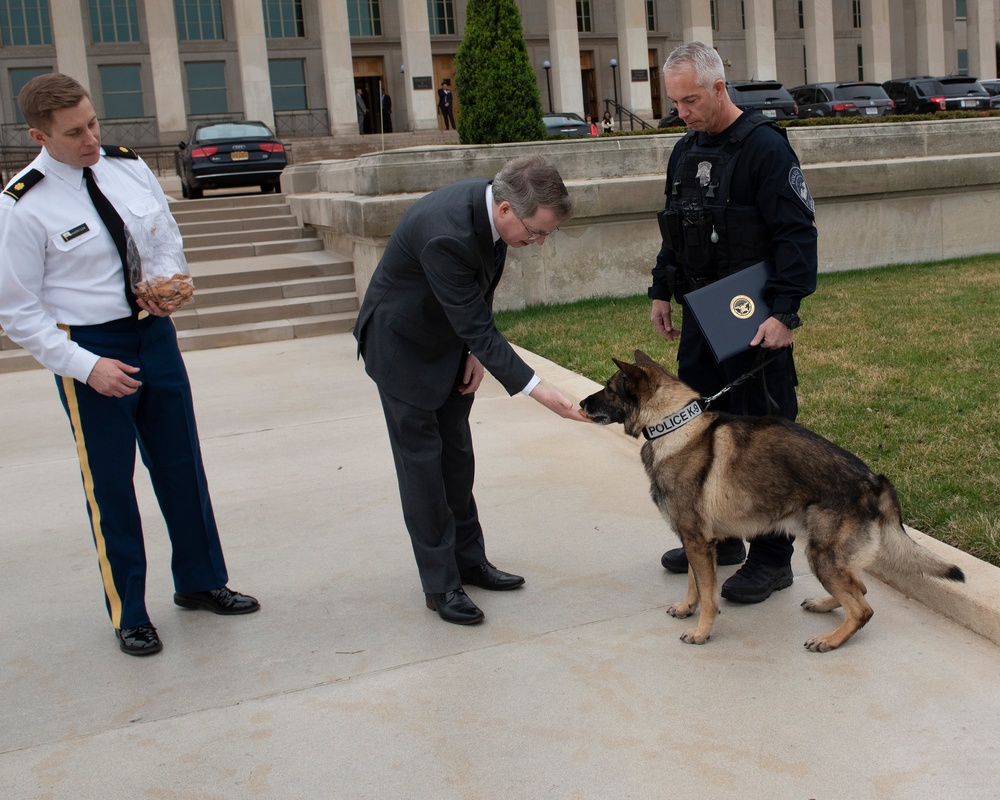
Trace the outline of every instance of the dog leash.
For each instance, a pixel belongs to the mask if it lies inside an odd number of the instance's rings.
[[[710,397],[702,398],[701,401],[706,409],[717,399],[727,392],[744,383],[770,363],[778,358],[783,353],[780,351],[765,360],[758,354],[758,362],[753,368],[725,386],[718,392]],[[766,391],[766,384],[764,388],[766,398],[771,406],[776,407],[777,405]]]

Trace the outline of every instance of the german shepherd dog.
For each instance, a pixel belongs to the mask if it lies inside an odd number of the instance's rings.
[[[877,475],[857,457],[803,427],[779,417],[741,417],[703,409],[696,392],[639,350],[634,365],[614,360],[618,370],[602,390],[581,401],[581,411],[597,424],[622,423],[627,434],[647,437],[640,454],[650,480],[652,499],[682,542],[689,562],[688,590],[684,600],[669,607],[668,613],[677,618],[690,617],[700,605],[699,622],[680,637],[686,643],[703,644],[709,639],[718,611],[716,580],[716,541],[729,537],[751,538],[774,530],[806,540],[805,552],[812,571],[831,596],[804,600],[802,607],[813,612],[829,612],[842,606],[844,618],[840,627],[804,642],[809,651],[826,652],[840,646],[873,617],[860,572],[877,561],[900,570],[955,581],[966,580],[959,566],[949,565],[911,539],[904,530],[897,493],[887,477]]]

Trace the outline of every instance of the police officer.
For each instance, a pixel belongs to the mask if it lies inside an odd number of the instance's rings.
[[[664,239],[648,294],[652,302],[651,324],[667,339],[679,337],[678,376],[702,394],[709,397],[753,368],[760,358],[772,360],[752,379],[714,401],[716,409],[756,416],[774,413],[792,420],[798,415],[792,348],[800,301],[816,289],[817,260],[814,206],[797,159],[782,130],[758,113],[741,111],[727,94],[723,62],[716,50],[698,41],[675,48],[663,67],[666,93],[690,130],[673,149],[667,169],[666,208],[659,216]],[[764,290],[773,314],[760,325],[747,352],[717,363],[698,325],[693,320],[680,329],[672,324],[670,300],[683,303],[683,294],[767,258],[775,264],[775,274]],[[791,585],[792,540],[785,535],[774,533],[753,539],[748,555],[740,538],[717,543],[718,564],[745,564],[722,585],[722,596],[735,602],[756,603]],[[688,564],[682,547],[663,554],[662,565],[671,572],[686,573]]]
[[[0,327],[53,373],[75,439],[108,610],[121,651],[134,656],[159,652],[163,646],[145,608],[146,563],[141,523],[133,485],[136,443],[148,471],[171,538],[175,604],[224,614],[246,614],[259,609],[257,599],[231,591],[203,467],[188,380],[170,318],[174,306],[163,309],[135,296],[127,278],[126,229],[146,215],[160,215],[170,233],[161,233],[181,260],[182,239],[155,176],[132,150],[101,147],[99,125],[88,93],[76,80],[54,72],[32,78],[19,93],[18,102],[32,138],[42,146],[40,154],[6,187],[0,202]]]

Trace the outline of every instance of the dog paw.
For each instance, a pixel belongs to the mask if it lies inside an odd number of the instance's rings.
[[[684,603],[676,603],[667,608],[667,613],[676,618],[681,619],[689,617],[694,613],[695,608]]]
[[[834,649],[826,640],[824,636],[815,636],[806,641],[804,645],[806,648],[813,652],[827,652]]]
[[[818,613],[828,613],[840,607],[840,603],[832,597],[827,597],[823,598],[808,598],[801,603],[801,607],[811,612]]]
[[[710,634],[703,634],[696,628],[691,628],[684,632],[680,638],[684,642],[690,644],[704,644],[710,639]]]

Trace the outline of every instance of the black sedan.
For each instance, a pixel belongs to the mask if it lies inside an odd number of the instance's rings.
[[[190,143],[181,142],[175,160],[177,173],[181,176],[182,197],[194,199],[201,198],[205,189],[251,186],[260,186],[262,192],[280,191],[280,176],[287,162],[285,147],[264,123],[257,121],[227,121],[197,125],[192,133]]]
[[[575,113],[567,112],[565,113],[549,113],[543,115],[543,120],[549,136],[579,137],[592,136],[590,125],[585,120]]]

